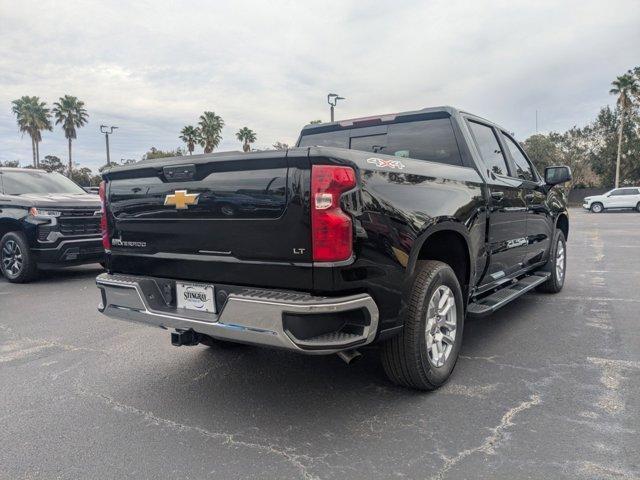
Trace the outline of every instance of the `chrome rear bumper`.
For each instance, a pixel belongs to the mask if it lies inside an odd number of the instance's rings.
[[[376,334],[379,314],[374,300],[368,294],[359,294],[342,297],[319,297],[297,292],[268,290],[247,288],[229,294],[217,314],[179,309],[167,302],[157,281],[150,277],[135,276],[103,273],[96,278],[97,287],[101,290],[102,301],[98,308],[100,312],[112,318],[183,330],[190,330],[219,339],[243,343],[282,348],[310,354],[328,354],[365,345],[372,342]],[[285,317],[295,317],[303,322],[316,322],[326,318],[344,316],[353,313],[363,320],[355,327],[338,329],[311,337],[299,338],[285,326]]]

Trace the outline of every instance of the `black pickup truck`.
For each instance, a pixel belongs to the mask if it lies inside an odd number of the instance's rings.
[[[143,161],[131,166],[113,168],[103,175],[104,238],[108,272],[96,278],[102,296],[99,310],[110,317],[171,328],[173,345],[213,344],[228,341],[283,348],[306,354],[337,354],[348,363],[359,356],[358,348],[379,342],[383,367],[393,382],[417,389],[433,389],[443,384],[454,369],[461,343],[465,316],[489,314],[533,288],[553,293],[563,288],[569,222],[563,193],[553,186],[571,179],[568,167],[549,167],[542,179],[509,131],[484,119],[446,106],[403,113],[307,126],[302,131],[296,147],[285,151],[216,154]]]
[[[104,257],[100,227],[100,201],[97,195],[89,194],[71,180],[57,173],[48,173],[42,170],[17,168],[0,168],[0,270],[9,282],[22,283],[32,280],[40,268],[102,262]]]

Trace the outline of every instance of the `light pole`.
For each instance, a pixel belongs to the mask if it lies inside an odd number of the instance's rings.
[[[109,134],[113,134],[114,130],[118,128],[117,126],[111,126],[101,125],[100,128],[100,132],[104,134],[105,136],[106,145],[107,165],[110,165],[110,161],[109,140]]]
[[[330,114],[331,122],[334,122],[334,108],[336,105],[338,100],[344,100],[345,98],[338,95],[334,93],[331,93],[327,95],[327,100],[330,106]]]

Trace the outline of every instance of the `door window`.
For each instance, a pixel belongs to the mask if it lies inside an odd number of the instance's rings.
[[[632,189],[626,189],[623,191],[623,195],[628,195],[632,196],[634,195],[638,195],[639,193],[638,189],[630,188]]]
[[[489,170],[495,174],[502,175],[508,175],[508,172],[505,159],[496,136],[492,128],[469,120],[469,125],[472,131],[482,158]]]
[[[530,164],[520,149],[513,139],[505,134],[503,137],[516,167],[516,174],[519,179],[530,181],[536,181],[536,177]]]
[[[624,195],[624,189],[616,189],[611,192],[609,196],[620,196]]]

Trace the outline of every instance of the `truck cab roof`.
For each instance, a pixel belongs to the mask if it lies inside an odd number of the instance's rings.
[[[344,129],[348,129],[387,124],[400,123],[421,120],[427,118],[438,118],[442,116],[455,117],[461,114],[483,122],[506,131],[503,127],[482,117],[460,109],[450,106],[438,106],[434,107],[427,107],[422,109],[395,113],[376,115],[315,124],[309,124],[303,127],[301,132],[301,136]]]

